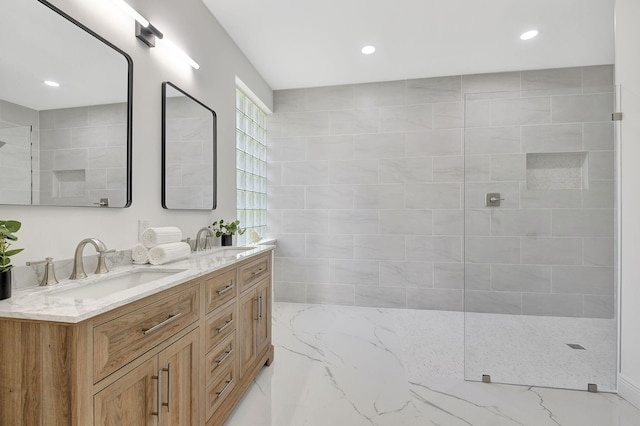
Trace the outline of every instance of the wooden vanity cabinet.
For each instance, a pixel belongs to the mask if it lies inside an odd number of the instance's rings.
[[[197,399],[198,367],[198,331],[194,330],[109,385],[94,396],[94,425],[159,425],[198,425]]]
[[[271,339],[271,283],[270,278],[267,278],[252,287],[241,296],[240,309],[240,372],[241,376],[251,369],[260,355],[263,354]]]
[[[5,426],[91,425],[154,426],[218,426],[224,422],[262,367],[274,359],[271,338],[271,251],[262,254],[76,324],[10,319],[0,319],[0,425]]]

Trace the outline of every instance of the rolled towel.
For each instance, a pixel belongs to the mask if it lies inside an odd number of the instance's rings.
[[[136,244],[132,249],[132,259],[134,264],[145,264],[149,262],[149,256],[148,249],[142,244]]]
[[[142,235],[142,242],[148,249],[158,245],[170,243],[179,242],[182,240],[182,233],[180,229],[176,227],[150,227],[145,230]]]
[[[155,246],[149,250],[149,260],[152,265],[159,265],[183,259],[187,257],[191,254],[191,248],[188,243],[180,242],[174,242]]]

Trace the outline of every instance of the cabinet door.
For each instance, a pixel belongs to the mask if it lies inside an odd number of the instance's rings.
[[[198,421],[197,403],[199,382],[198,377],[198,331],[194,330],[164,350],[159,355],[159,373],[162,377],[161,384],[161,425],[178,425],[183,426],[196,425]]]
[[[238,344],[240,352],[240,376],[242,377],[246,371],[250,368],[257,355],[256,349],[255,328],[255,324],[257,320],[257,301],[256,292],[252,290],[240,299],[239,315],[240,325],[238,329]]]
[[[94,424],[102,426],[154,426],[158,425],[157,409],[159,402],[157,398],[157,358],[154,357],[107,387],[94,396]]]
[[[256,355],[260,355],[270,342],[271,332],[271,301],[270,280],[267,280],[258,286],[256,290],[258,302],[258,319],[256,325]]]

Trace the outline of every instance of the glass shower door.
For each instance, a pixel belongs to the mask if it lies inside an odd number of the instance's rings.
[[[616,110],[615,87],[583,87],[575,87],[544,90],[468,94],[465,98],[464,157],[465,164],[464,239],[465,378],[469,380],[588,390],[612,391],[616,389],[616,283],[615,252],[616,136],[612,113]]]

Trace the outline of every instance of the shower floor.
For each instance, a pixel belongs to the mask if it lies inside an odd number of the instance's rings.
[[[615,389],[615,323],[610,320],[594,320],[540,317],[521,317],[487,314],[467,314],[466,344],[467,348],[465,373],[465,315],[459,312],[402,310],[284,303],[275,303],[273,313],[273,340],[275,347],[275,360],[271,366],[263,369],[228,420],[226,426],[371,425],[493,425],[555,426],[576,424],[599,426],[640,425],[640,411],[616,394],[600,392],[594,393],[539,387],[503,385],[496,382],[530,383],[539,386],[567,386],[586,390],[587,383],[596,383],[600,391]],[[479,383],[483,374],[491,374],[492,384]],[[569,348],[566,343],[580,344],[585,350]]]
[[[481,380],[482,374],[489,374],[493,382],[521,384],[582,390],[587,390],[588,384],[596,384],[599,391],[607,391],[612,392],[616,390],[616,372],[617,368],[616,341],[617,337],[616,320],[610,319],[524,316],[468,313],[465,319],[465,379],[470,380]],[[584,349],[574,349],[569,345],[578,345]]]

